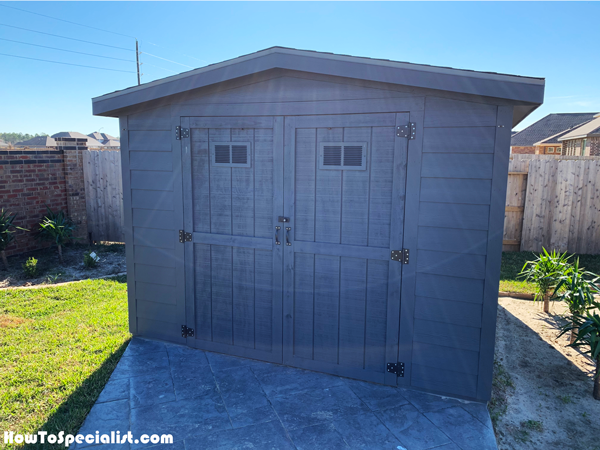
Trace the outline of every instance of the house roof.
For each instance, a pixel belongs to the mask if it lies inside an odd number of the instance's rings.
[[[46,136],[37,136],[28,140],[17,142],[14,147],[56,147],[56,141],[52,137]]]
[[[115,139],[111,139],[109,140],[103,141],[103,145],[107,147],[120,147],[120,140]]]
[[[567,140],[584,138],[592,136],[600,136],[600,114],[597,114],[594,119],[570,131],[561,137],[560,136],[559,141],[563,141]]]
[[[87,147],[102,147],[102,143],[95,139],[78,132],[60,132],[53,135],[52,134],[52,138],[56,139],[63,138],[69,138],[86,139]]]
[[[4,141],[4,140],[0,139],[0,147],[7,147],[10,145],[8,144]]]
[[[552,145],[552,144],[556,145],[560,145],[559,137],[560,138],[574,129],[570,128],[568,129],[560,132],[545,139],[540,141],[533,144],[535,146]],[[586,123],[588,122],[583,122]]]
[[[536,143],[569,129],[591,120],[596,113],[566,113],[550,114],[512,136],[511,142],[511,146],[534,146]]]
[[[105,133],[95,132],[86,135],[101,142],[103,141],[114,140],[118,140],[118,138],[112,136]]]
[[[131,106],[271,69],[285,69],[432,89],[512,100],[526,106],[518,108],[518,120],[522,119],[542,103],[545,83],[543,78],[528,77],[435,66],[311,51],[280,47],[272,47],[267,49],[165,78],[93,98],[93,114],[98,115],[117,117],[120,110]]]

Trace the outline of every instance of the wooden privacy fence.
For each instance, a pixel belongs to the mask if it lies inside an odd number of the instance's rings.
[[[509,167],[503,247],[504,251],[532,251],[539,252],[544,249],[590,254],[600,254],[600,157],[565,157],[546,155],[513,155]]]
[[[103,241],[120,242],[124,241],[123,231],[124,227],[123,218],[123,196],[120,151],[98,150],[85,150],[83,154],[85,189],[88,231],[92,241]]]

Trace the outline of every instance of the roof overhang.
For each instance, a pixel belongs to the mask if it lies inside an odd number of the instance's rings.
[[[284,69],[300,71],[415,87],[498,98],[515,102],[515,119],[517,123],[539,106],[543,101],[545,79],[538,78],[483,72],[342,55],[284,48],[275,47],[137,86],[97,97],[93,99],[93,115],[117,117],[119,111],[132,106],[238,78],[274,69]]]

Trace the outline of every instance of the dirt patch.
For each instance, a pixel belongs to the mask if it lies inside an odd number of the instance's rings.
[[[565,321],[562,317],[566,310],[563,303],[553,303],[552,314],[544,314],[541,310],[541,304],[527,300],[508,298],[499,298],[498,323],[496,338],[496,360],[493,401],[489,405],[494,422],[499,449],[578,449],[600,450],[600,402],[592,398],[592,379],[594,366],[591,359],[568,346],[568,336],[557,337],[559,333],[558,328]]]
[[[7,328],[15,328],[23,324],[29,322],[33,320],[10,315],[8,314],[0,314],[0,329]]]
[[[48,284],[54,284],[91,278],[97,278],[124,272],[126,269],[124,244],[112,244],[110,245],[95,245],[90,247],[81,245],[66,246],[63,250],[64,265],[59,263],[56,248],[46,249],[26,254],[9,257],[9,271],[0,270],[0,288],[5,288],[23,286],[34,286]],[[37,259],[38,273],[34,278],[25,277],[22,265],[31,255]],[[84,253],[91,250],[95,252],[100,259],[95,268],[87,268],[84,264]]]

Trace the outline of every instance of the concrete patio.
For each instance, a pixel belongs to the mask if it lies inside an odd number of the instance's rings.
[[[122,434],[131,431],[135,440],[143,434],[173,434],[174,445],[136,444],[77,444],[75,448],[122,449],[236,449],[375,449],[440,450],[469,449],[480,450],[497,448],[490,418],[485,405],[432,395],[410,390],[382,386],[308,371],[196,350],[181,346],[134,338],[125,353],[80,430],[80,434],[102,433],[119,430]]]

